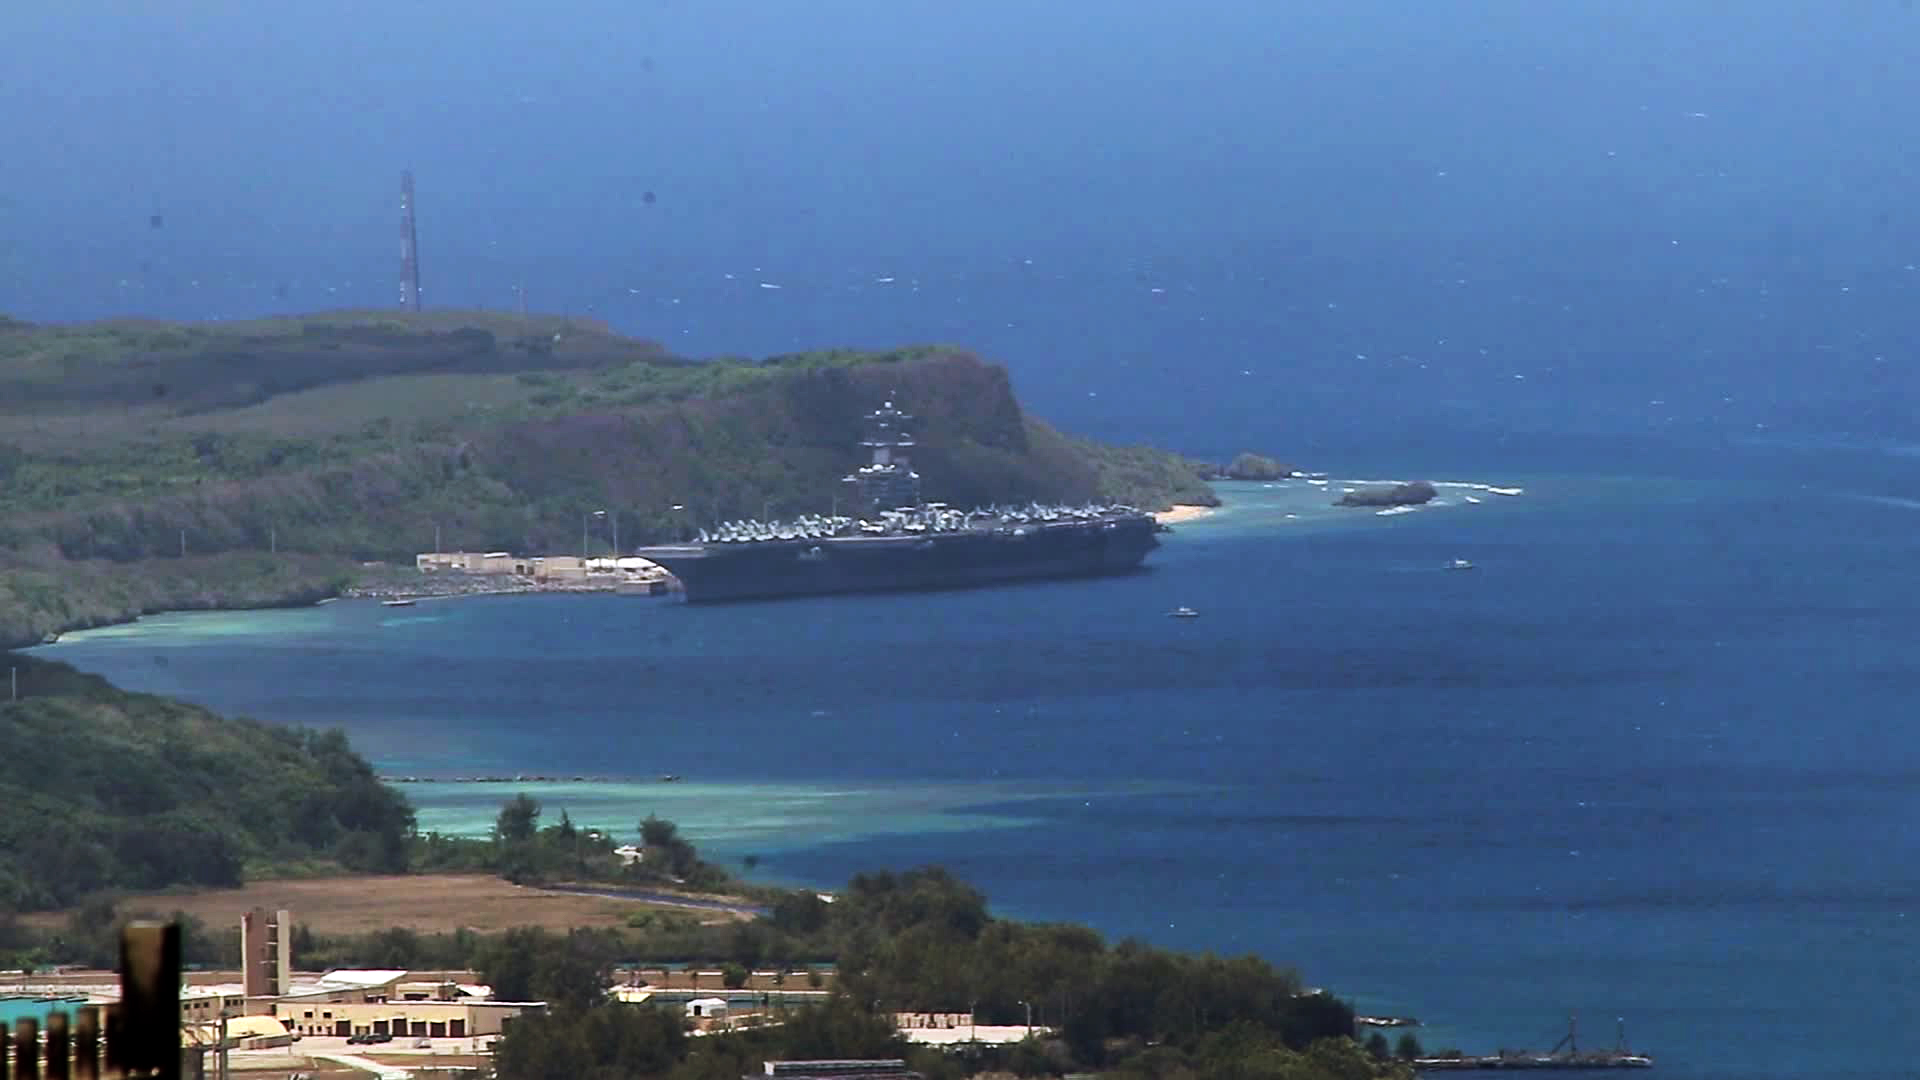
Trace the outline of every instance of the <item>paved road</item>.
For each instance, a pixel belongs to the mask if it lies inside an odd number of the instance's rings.
[[[412,1074],[409,1070],[379,1063],[353,1054],[326,1052],[310,1052],[310,1056],[342,1064],[374,1074],[380,1080],[411,1080]]]
[[[752,917],[765,916],[771,912],[768,908],[751,904],[699,899],[642,889],[612,886],[558,885],[541,885],[543,891],[631,900],[655,905],[723,912]]]
[[[445,1038],[428,1039],[429,1047],[416,1047],[417,1037],[408,1036],[395,1038],[392,1042],[367,1045],[351,1044],[343,1036],[306,1036],[289,1047],[267,1052],[311,1056],[321,1056],[329,1054],[373,1054],[383,1057],[391,1056],[468,1055],[485,1053],[498,1036],[489,1035],[477,1037]]]

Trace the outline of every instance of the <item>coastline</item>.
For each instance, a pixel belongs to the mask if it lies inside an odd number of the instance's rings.
[[[1207,517],[1216,512],[1216,507],[1187,504],[1176,504],[1169,509],[1157,512],[1153,516],[1158,524],[1169,525],[1193,521]]]

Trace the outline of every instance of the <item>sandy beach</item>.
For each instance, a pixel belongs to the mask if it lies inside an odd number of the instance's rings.
[[[1164,524],[1175,524],[1194,520],[1211,515],[1217,508],[1204,506],[1180,504],[1154,515],[1157,522]]]

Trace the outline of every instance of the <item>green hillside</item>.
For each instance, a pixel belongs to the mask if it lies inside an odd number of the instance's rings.
[[[339,733],[319,734],[226,719],[194,706],[124,691],[60,664],[9,654],[5,662],[17,675],[20,700],[0,701],[0,846],[0,911],[58,907],[104,889],[148,890],[180,884],[237,885],[249,863],[325,859],[358,870],[404,869],[414,817],[404,798],[380,782]]]
[[[1157,449],[1108,447],[1064,435],[1021,410],[1004,369],[957,348],[919,347],[882,352],[836,351],[692,363],[582,320],[453,312],[413,315],[351,312],[233,324],[173,324],[133,321],[45,327],[0,320],[0,644],[34,643],[44,634],[162,609],[304,602],[337,589],[365,561],[407,561],[433,544],[437,527],[443,547],[575,554],[583,515],[602,509],[617,513],[624,543],[668,539],[720,518],[829,511],[842,476],[859,463],[860,418],[886,395],[921,417],[916,463],[931,498],[962,505],[999,501],[1112,499],[1149,507],[1216,500],[1191,463]],[[603,553],[611,530],[589,540]]]

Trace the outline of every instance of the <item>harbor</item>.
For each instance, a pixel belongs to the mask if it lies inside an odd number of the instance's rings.
[[[1580,1051],[1578,1045],[1578,1017],[1570,1017],[1567,1032],[1551,1050],[1541,1053],[1524,1050],[1501,1049],[1490,1055],[1469,1055],[1415,1058],[1412,1063],[1417,1073],[1498,1071],[1519,1070],[1584,1071],[1652,1068],[1653,1060],[1649,1055],[1632,1052],[1627,1045],[1624,1020],[1619,1025],[1613,1049]]]
[[[1649,1056],[1624,1053],[1592,1053],[1578,1056],[1528,1055],[1495,1055],[1454,1058],[1419,1058],[1412,1062],[1417,1073],[1448,1071],[1463,1071],[1550,1070],[1573,1071],[1635,1069],[1651,1068],[1653,1063]]]
[[[364,579],[343,591],[342,597],[378,600],[392,607],[410,606],[413,601],[467,596],[518,595],[537,593],[607,593],[632,596],[659,596],[674,590],[675,581],[661,566],[639,557],[589,558],[578,556],[518,556],[505,552],[438,551],[417,554],[413,569],[369,567]]]

